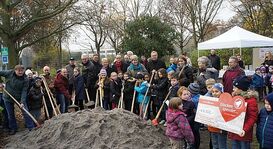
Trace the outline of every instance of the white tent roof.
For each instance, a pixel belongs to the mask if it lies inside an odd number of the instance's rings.
[[[218,49],[235,48],[257,47],[273,47],[273,39],[260,35],[254,33],[241,28],[237,26],[234,27],[228,31],[214,38],[204,42],[200,43],[198,43],[198,50]]]

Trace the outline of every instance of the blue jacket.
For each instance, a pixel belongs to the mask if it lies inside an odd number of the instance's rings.
[[[273,112],[267,112],[265,108],[261,109],[258,117],[256,133],[257,139],[259,143],[261,148],[268,149],[273,147]]]
[[[167,68],[166,72],[167,70],[167,73],[171,71],[172,71],[176,72],[177,66],[177,64],[172,64]]]
[[[192,98],[193,104],[194,102],[195,109],[197,109],[200,96],[198,93],[197,95],[193,95]]]
[[[264,81],[263,77],[258,75],[258,74],[255,73],[253,76],[252,80],[252,84],[251,85],[255,88],[259,88],[264,86]]]
[[[147,86],[148,82],[147,81],[143,81],[140,85],[140,86],[134,88],[138,94],[137,93],[137,97],[138,103],[142,103],[146,92],[148,88]],[[147,104],[150,97],[148,96],[146,96],[144,104]]]

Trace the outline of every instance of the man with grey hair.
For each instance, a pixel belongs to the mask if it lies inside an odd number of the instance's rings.
[[[95,71],[94,72],[95,68],[94,65],[89,59],[89,55],[87,54],[82,54],[81,57],[82,63],[80,69],[81,67],[81,73],[83,77],[84,81],[85,87],[86,88],[88,89],[88,93],[91,101],[95,101],[96,92],[94,87],[97,80],[97,75]],[[85,102],[88,102],[87,98],[86,97]]]
[[[224,74],[222,79],[224,88],[224,92],[227,92],[231,94],[233,91],[233,82],[236,78],[237,77],[243,75],[245,75],[245,73],[243,69],[241,68],[240,67],[238,63],[238,58],[234,56],[231,56],[229,59],[228,63],[229,65],[228,69],[226,70]]]
[[[219,71],[221,66],[220,65],[220,58],[217,54],[216,56],[216,52],[213,48],[211,51],[211,53],[208,57],[210,60],[212,67],[213,67]]]

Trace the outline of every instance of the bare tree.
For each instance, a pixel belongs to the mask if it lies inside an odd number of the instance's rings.
[[[199,41],[204,41],[205,37],[205,36],[208,32],[208,25],[212,24],[222,4],[223,0],[184,0],[187,11],[186,15],[189,16],[188,18],[191,23],[191,28],[187,29],[191,31],[193,40],[195,48],[197,48],[197,45]]]
[[[72,26],[73,24],[66,26],[61,27],[57,26],[52,27],[49,23],[47,27],[51,28],[50,32],[45,33],[43,36],[35,36],[31,38],[33,34],[38,30],[40,30],[38,26],[47,21],[55,17],[63,12],[69,8],[74,4],[75,0],[66,0],[62,2],[60,1],[59,5],[53,5],[56,4],[56,0],[5,0],[0,2],[0,37],[3,42],[4,46],[9,47],[9,55],[14,58],[9,58],[9,66],[12,67],[18,63],[19,57],[20,52],[26,47],[28,47],[38,42],[64,30]]]

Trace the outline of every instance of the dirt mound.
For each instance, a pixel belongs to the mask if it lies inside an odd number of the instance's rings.
[[[55,117],[50,120],[46,121],[42,127],[36,130],[29,132],[18,134],[11,138],[11,142],[4,147],[9,148],[71,148],[104,148],[102,149],[113,148],[168,148],[169,141],[162,130],[153,126],[148,125],[137,116],[127,111],[121,109],[117,109],[110,111],[106,111],[100,108],[97,108],[93,110],[85,110],[74,113],[63,114]]]

